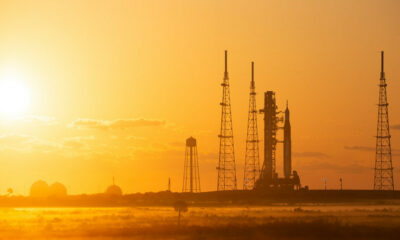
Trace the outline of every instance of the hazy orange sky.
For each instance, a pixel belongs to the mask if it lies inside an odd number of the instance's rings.
[[[258,108],[262,107],[264,90],[276,91],[277,100],[281,110],[288,99],[291,112],[294,168],[301,176],[302,184],[315,188],[323,188],[323,177],[327,178],[328,188],[339,188],[339,177],[343,178],[344,188],[372,189],[377,111],[380,51],[385,50],[385,70],[388,83],[389,110],[395,178],[395,187],[399,190],[400,120],[400,95],[396,94],[400,89],[400,1],[339,0],[221,1],[210,0],[128,1],[66,1],[42,0],[32,1],[0,0],[0,76],[6,76],[10,71],[16,74],[29,93],[29,104],[24,112],[10,116],[0,116],[0,194],[5,194],[7,188],[12,187],[16,194],[27,194],[33,182],[41,178],[49,183],[56,181],[64,183],[71,194],[103,192],[114,176],[125,193],[165,190],[170,176],[173,191],[181,191],[182,183],[185,139],[190,136],[197,137],[202,191],[215,190],[217,182],[218,140],[223,71],[223,50],[228,49],[238,186],[242,187],[250,73],[250,62],[255,60],[255,74]],[[278,150],[277,168],[282,176],[281,145]],[[259,116],[259,135],[263,135],[262,116]]]

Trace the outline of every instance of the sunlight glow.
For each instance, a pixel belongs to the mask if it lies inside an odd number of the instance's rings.
[[[24,112],[27,108],[29,104],[29,93],[21,78],[16,74],[9,74],[1,78],[0,85],[0,114],[7,117],[15,116]]]

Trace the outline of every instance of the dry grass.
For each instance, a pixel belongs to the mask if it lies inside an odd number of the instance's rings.
[[[359,206],[295,206],[293,207],[280,207],[192,208],[183,216],[182,227],[177,226],[177,214],[173,208],[142,208],[41,208],[19,209],[0,209],[0,239],[126,239],[286,239],[397,239],[400,234],[400,207]]]

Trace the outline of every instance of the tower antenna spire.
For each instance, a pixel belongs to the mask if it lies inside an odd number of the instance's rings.
[[[227,63],[227,50],[225,50],[225,65],[224,78],[228,78]]]
[[[251,62],[251,87],[254,88],[255,88],[254,75],[254,62]]]
[[[381,51],[381,71],[383,74],[384,70],[384,51]]]

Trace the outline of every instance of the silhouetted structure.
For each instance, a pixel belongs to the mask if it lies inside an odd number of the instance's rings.
[[[58,182],[56,182],[49,186],[49,196],[52,197],[63,197],[67,196],[67,191],[66,187],[62,184]]]
[[[115,181],[113,177],[113,184],[108,187],[105,192],[106,195],[111,196],[122,196],[122,189],[120,187],[115,184]]]
[[[289,179],[291,175],[292,170],[291,161],[291,133],[290,116],[289,118],[290,113],[288,108],[288,104],[287,102],[285,113],[284,132],[284,160],[283,164],[284,178]]]
[[[283,121],[283,118],[278,116],[278,109],[276,104],[275,93],[272,91],[266,91],[264,97],[264,108],[259,111],[264,114],[264,160],[260,176],[256,183],[256,189],[282,189],[287,190],[300,189],[300,179],[296,171],[291,172],[291,132],[289,114],[288,106],[285,112],[284,139],[284,178],[279,178],[276,169],[276,146],[278,142],[276,137],[278,129],[282,129],[282,127],[278,127],[278,123]]]
[[[46,182],[42,180],[39,180],[32,184],[32,185],[30,189],[30,196],[33,197],[43,198],[50,197],[58,197],[58,198],[67,196],[67,191],[66,187],[62,184],[58,182],[56,182],[49,186]]]
[[[184,168],[183,187],[182,190],[184,192],[201,192],[200,185],[199,165],[198,163],[197,142],[195,138],[191,137],[186,140],[185,160],[184,164]]]
[[[374,177],[374,190],[394,190],[393,169],[392,165],[391,142],[391,137],[389,128],[388,105],[386,90],[387,85],[386,82],[384,70],[384,53],[382,50],[381,55],[381,69],[379,89],[378,117],[376,144],[375,176]]]
[[[278,119],[277,114],[277,109],[275,97],[275,93],[271,91],[266,91],[264,97],[264,108],[260,112],[264,113],[264,160],[260,177],[264,183],[270,185],[274,176],[275,170],[276,147],[277,141],[276,136],[278,127],[277,126]]]
[[[219,137],[220,138],[219,155],[219,160],[217,168],[218,171],[217,188],[218,191],[229,190],[237,190],[236,170],[235,161],[234,145],[232,123],[232,119],[230,97],[229,79],[228,75],[227,66],[227,51],[225,51],[225,69],[223,83],[221,84],[223,88],[223,94],[222,101],[220,104],[222,108],[221,119],[221,125]]]
[[[48,184],[44,181],[43,180],[39,180],[35,182],[34,182],[31,187],[30,190],[30,196],[33,197],[38,197],[42,198],[44,197],[48,197],[49,193],[49,188]]]
[[[249,101],[248,124],[247,129],[246,152],[245,159],[244,174],[243,189],[248,190],[254,189],[256,181],[258,178],[260,173],[259,154],[259,146],[257,120],[256,95],[255,89],[254,72],[254,61],[251,64],[251,71],[250,94]]]

